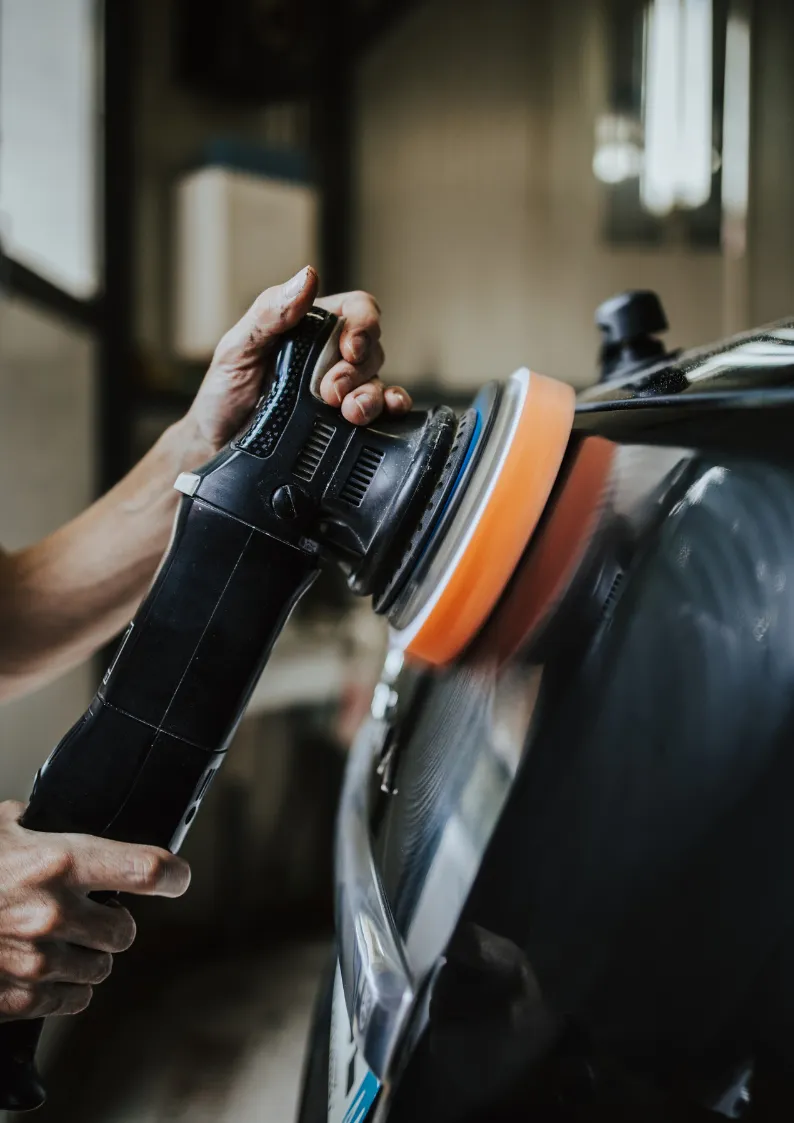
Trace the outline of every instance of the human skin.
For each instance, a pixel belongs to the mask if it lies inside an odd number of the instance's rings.
[[[308,266],[286,284],[266,290],[218,344],[204,380],[186,416],[171,426],[127,476],[83,513],[41,541],[12,554],[0,551],[0,701],[26,693],[81,662],[124,628],[147,589],[168,542],[179,497],[172,485],[180,472],[195,469],[219,451],[244,425],[260,397],[267,361],[282,333],[295,325],[314,303],[345,317],[339,360],[323,378],[320,395],[354,424],[367,424],[385,410],[395,416],[411,408],[410,396],[399,387],[384,387],[378,376],[384,357],[380,341],[380,311],[373,297],[358,291],[316,300],[318,277]],[[191,874],[185,861],[163,850],[79,835],[34,833],[20,826],[21,803],[0,802],[0,1019],[74,1013],[88,1005],[93,987],[109,974],[113,955],[128,948],[136,934],[133,918],[123,906],[108,908],[89,900],[89,893],[107,891],[174,897],[186,891]]]

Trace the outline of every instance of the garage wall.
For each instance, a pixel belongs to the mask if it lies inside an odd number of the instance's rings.
[[[99,53],[96,31],[101,0],[3,0],[0,17],[0,228],[6,254],[82,300],[93,297],[100,285],[100,257],[97,233],[98,218],[97,132]]]
[[[24,303],[0,299],[0,478],[3,482],[0,506],[0,544],[11,550],[39,539],[75,515],[91,501],[94,481],[94,435],[93,420],[94,346],[89,336]],[[27,797],[36,768],[88,703],[95,687],[96,670],[87,664],[19,701],[0,705],[0,799]]]
[[[592,316],[599,302],[626,287],[654,287],[661,293],[673,325],[670,340],[685,346],[718,337],[723,329],[721,255],[712,251],[610,249],[600,237],[600,190],[591,169],[595,118],[603,102],[603,43],[598,5],[559,0],[547,6],[518,0],[432,0],[410,15],[366,58],[358,78],[357,230],[356,282],[376,292],[383,306],[390,371],[408,381],[433,378],[470,387],[524,363],[582,386],[592,379],[598,342]]]
[[[756,33],[753,60],[755,100],[752,122],[752,157],[753,180],[749,268],[751,316],[756,323],[794,315],[794,159],[794,130],[792,126],[792,107],[794,103],[794,7],[789,0],[765,0],[754,7]]]
[[[255,109],[224,106],[184,89],[177,78],[174,46],[178,33],[176,0],[137,0],[140,43],[136,81],[135,285],[135,340],[148,358],[171,354],[173,311],[174,187],[179,176],[202,162],[206,144],[219,138],[231,138],[256,145],[287,147],[302,144],[306,125],[303,107],[282,103]]]

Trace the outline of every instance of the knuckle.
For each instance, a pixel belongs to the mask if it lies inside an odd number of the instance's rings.
[[[233,366],[250,341],[251,327],[254,316],[252,307],[239,322],[225,332],[216,346],[203,384],[218,379],[227,367]]]
[[[332,385],[343,387],[356,385],[360,380],[361,376],[359,371],[349,363],[345,362],[340,362],[329,374],[329,380]]]
[[[131,885],[139,889],[150,889],[155,888],[161,879],[165,868],[165,856],[155,851],[150,851],[137,854],[131,859],[128,877]]]
[[[255,314],[265,313],[270,311],[278,304],[279,292],[278,288],[270,287],[260,292],[253,302],[252,309]]]
[[[288,317],[289,304],[284,300],[281,288],[276,287],[264,290],[255,300],[253,306],[254,319],[259,323],[264,320],[268,326],[273,323],[284,323]]]
[[[377,301],[372,294],[364,290],[358,290],[351,295],[356,306],[361,309],[361,314],[358,318],[367,326],[371,329],[375,328],[379,325],[381,312]]]
[[[73,856],[67,849],[56,846],[46,848],[42,855],[42,871],[48,880],[57,881],[65,880],[73,872],[74,864]]]
[[[30,982],[37,982],[44,981],[48,975],[49,967],[48,959],[45,953],[38,949],[32,948],[20,960],[16,973],[18,977]]]
[[[5,1017],[18,1018],[26,1018],[35,1016],[39,1013],[40,998],[35,991],[18,987],[7,990],[0,1001],[0,1010]]]
[[[208,377],[214,375],[218,367],[222,365],[227,359],[228,355],[234,351],[234,341],[231,330],[222,336],[215,348],[213,354],[208,370]]]
[[[383,394],[383,388],[378,380],[369,379],[354,391],[354,397],[357,403],[367,406],[372,407],[382,400]]]
[[[63,911],[61,905],[54,898],[43,898],[27,910],[27,916],[21,921],[19,935],[34,937],[54,935],[61,926],[63,921]]]

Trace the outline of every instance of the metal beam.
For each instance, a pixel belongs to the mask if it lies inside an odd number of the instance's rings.
[[[322,46],[315,69],[313,85],[310,95],[310,144],[314,169],[321,196],[320,242],[323,292],[346,291],[356,284],[351,259],[353,191],[355,68],[358,58],[414,6],[415,0],[384,0],[368,18],[355,13],[352,0],[339,0],[334,6],[320,1],[313,5],[312,24],[314,34]]]
[[[333,7],[326,3],[317,3],[313,18],[317,23],[315,30],[324,47],[319,55],[310,96],[310,143],[317,184],[320,190],[320,248],[323,292],[346,292],[354,282],[351,273],[352,144],[353,84],[354,49],[348,30],[351,25],[351,0],[339,0]]]
[[[133,360],[133,276],[134,162],[133,153],[135,57],[137,37],[137,6],[134,0],[107,0],[104,6],[103,119],[103,210],[104,294],[97,387],[98,490],[102,492],[119,480],[130,467],[132,436]]]
[[[102,303],[100,299],[87,301],[78,299],[18,262],[2,254],[0,258],[0,286],[10,297],[18,297],[28,301],[37,307],[72,324],[95,330],[99,325],[102,313]]]

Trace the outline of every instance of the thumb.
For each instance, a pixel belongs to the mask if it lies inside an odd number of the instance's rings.
[[[284,284],[268,288],[259,295],[242,318],[227,334],[220,345],[228,362],[230,352],[237,351],[240,358],[251,358],[261,353],[274,338],[294,326],[311,307],[318,290],[318,278],[316,270],[307,265]]]

